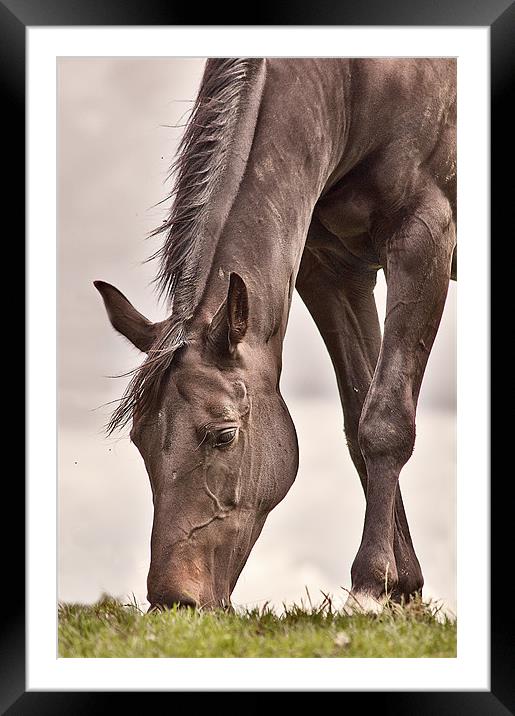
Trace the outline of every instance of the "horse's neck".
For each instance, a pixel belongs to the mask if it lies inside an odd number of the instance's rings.
[[[251,328],[257,340],[269,340],[273,334],[283,338],[295,280],[314,206],[329,177],[340,159],[343,133],[343,119],[335,109],[335,102],[343,100],[333,68],[327,67],[321,81],[319,65],[306,60],[302,82],[298,82],[299,62],[282,61],[268,63],[265,79],[264,72],[257,77],[261,85],[253,96],[260,106],[247,109],[247,125],[240,126],[234,143],[237,149],[252,136],[241,178],[231,202],[230,209],[212,249],[205,257],[206,280],[200,306],[205,315],[213,313],[221,302],[228,283],[224,280],[232,270],[238,272],[247,283],[252,311]],[[243,156],[237,150],[233,154],[235,166],[226,167],[227,177],[235,177]]]

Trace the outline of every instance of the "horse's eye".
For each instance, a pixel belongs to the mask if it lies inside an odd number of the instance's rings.
[[[224,446],[230,444],[235,438],[237,434],[237,428],[231,428],[229,429],[225,429],[220,431],[215,434],[214,447]]]

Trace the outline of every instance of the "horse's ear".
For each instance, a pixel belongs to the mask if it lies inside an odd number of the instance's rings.
[[[109,319],[113,327],[126,338],[136,347],[143,352],[148,352],[157,336],[157,324],[152,323],[136,310],[124,295],[116,288],[110,284],[102,281],[94,281],[94,285],[101,295],[104,302]]]
[[[211,343],[221,350],[228,351],[232,356],[235,352],[239,343],[243,341],[248,328],[249,306],[247,288],[244,281],[238,274],[233,272],[230,276],[228,293],[226,298],[211,321],[209,336]]]
[[[227,307],[229,334],[229,345],[231,352],[235,350],[236,346],[244,339],[248,326],[249,308],[247,288],[242,278],[236,273],[231,273],[230,277],[227,301]]]

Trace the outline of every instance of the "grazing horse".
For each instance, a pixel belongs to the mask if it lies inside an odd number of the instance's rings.
[[[280,392],[282,349],[294,288],[298,291],[318,327],[334,365],[343,409],[347,443],[367,499],[362,540],[351,569],[352,587],[348,602],[378,610],[388,596],[400,601],[422,591],[423,577],[411,538],[399,485],[399,474],[414,448],[416,407],[424,371],[442,315],[450,278],[456,277],[456,62],[451,59],[339,59],[209,59],[173,168],[175,176],[168,219],[153,233],[164,234],[156,283],[169,304],[168,318],[152,324],[112,285],[96,280],[112,325],[147,356],[133,376],[107,428],[111,431],[132,421],[131,439],[140,451],[150,478],[154,508],[148,593],[151,608],[174,605],[227,606],[240,573],[270,511],[286,496],[299,467],[295,427]],[[382,337],[373,293],[378,269],[384,269],[387,283],[387,307]]]

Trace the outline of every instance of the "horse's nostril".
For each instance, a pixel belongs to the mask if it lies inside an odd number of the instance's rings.
[[[175,606],[181,607],[196,608],[197,604],[195,600],[187,596],[171,595],[161,595],[158,597],[149,599],[150,603],[149,611],[161,611],[172,608]]]

